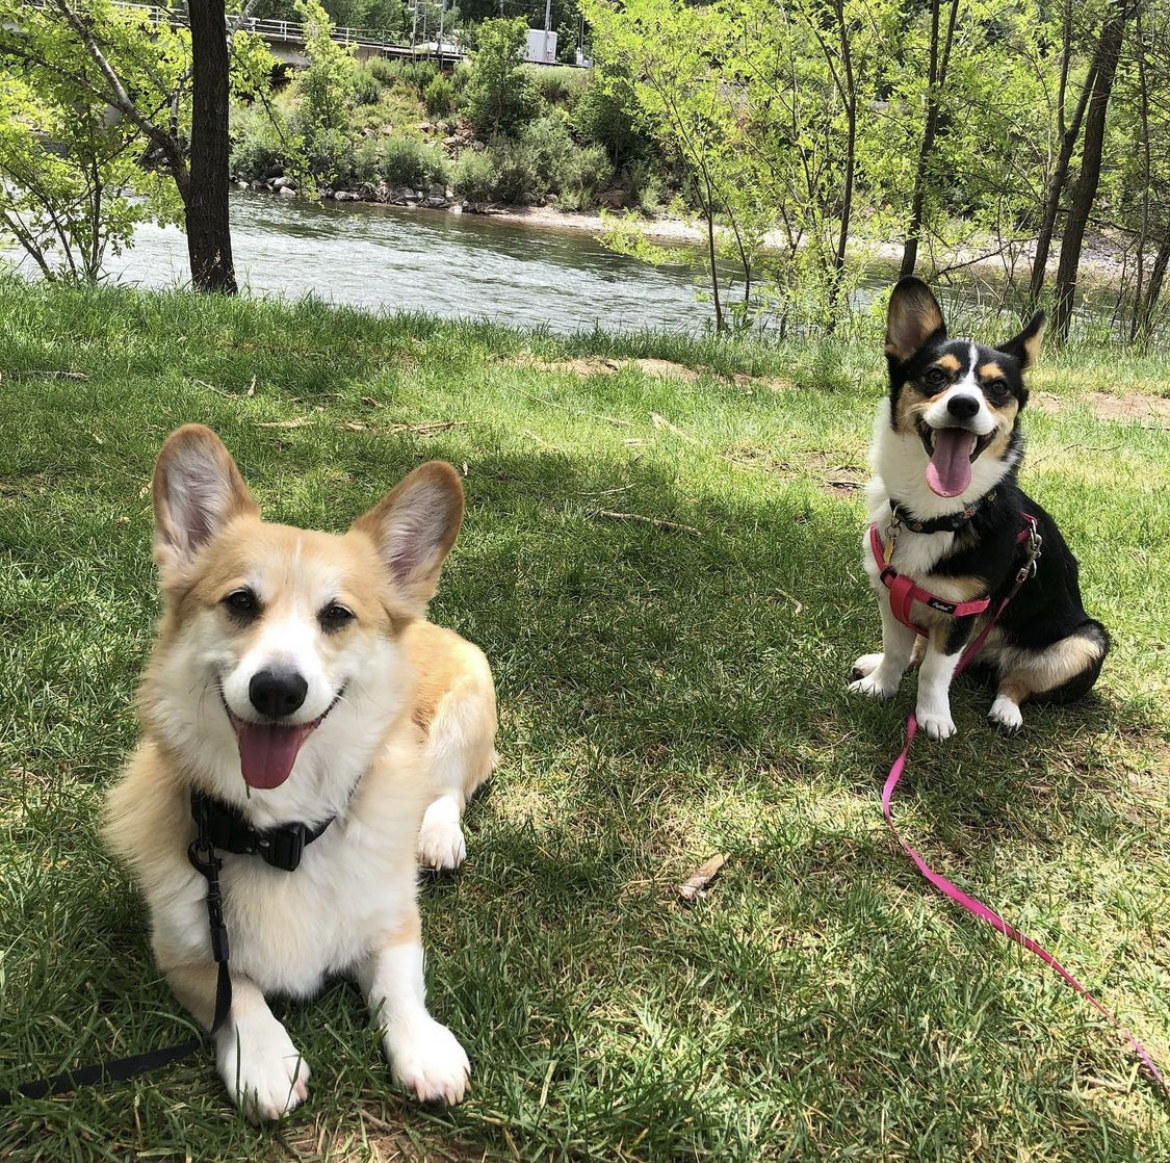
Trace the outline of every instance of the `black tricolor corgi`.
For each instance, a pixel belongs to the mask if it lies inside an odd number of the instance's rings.
[[[858,658],[850,689],[886,699],[893,696],[918,647],[922,656],[916,714],[927,734],[939,740],[955,733],[947,692],[963,648],[1013,588],[1022,564],[1028,513],[1042,542],[1034,573],[1006,607],[978,656],[980,666],[992,670],[998,689],[989,717],[1010,732],[1021,726],[1020,704],[1031,697],[1063,702],[1082,696],[1094,685],[1109,647],[1108,633],[1083,610],[1076,561],[1051,517],[1019,488],[1016,479],[1025,444],[1017,422],[1029,396],[1022,375],[1038,355],[1045,317],[1038,313],[1016,337],[995,348],[949,337],[938,302],[923,281],[906,277],[895,286],[888,308],[886,353],[890,379],[889,398],[880,406],[871,455],[874,476],[868,490],[869,517],[878,535],[864,540],[865,565],[878,597],[883,626],[883,652]],[[890,585],[899,575],[918,587],[913,596],[891,601]]]

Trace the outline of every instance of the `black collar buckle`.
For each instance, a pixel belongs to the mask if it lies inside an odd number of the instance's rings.
[[[332,818],[312,829],[300,821],[261,830],[250,825],[239,810],[206,794],[193,790],[191,794],[192,815],[199,829],[199,835],[219,850],[240,855],[257,855],[270,866],[289,872],[295,871],[299,866],[306,846],[321,836],[331,823]]]

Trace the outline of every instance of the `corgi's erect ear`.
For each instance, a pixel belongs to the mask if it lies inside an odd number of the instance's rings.
[[[1046,317],[1044,311],[1038,311],[1020,333],[1005,343],[1000,345],[997,349],[1016,358],[1020,364],[1021,370],[1025,370],[1034,365],[1038,359],[1043,334],[1046,324]]]
[[[443,562],[459,535],[464,509],[463,489],[459,475],[451,465],[441,461],[431,461],[414,470],[374,507],[354,522],[352,529],[363,532],[371,539],[409,608],[418,616],[424,616],[427,602],[434,596]]]
[[[187,425],[174,432],[164,445],[157,460],[152,484],[155,519],[154,557],[161,570],[188,563],[210,539],[230,521],[239,515],[258,514],[258,509],[231,456],[215,433],[202,425]]]
[[[930,290],[922,280],[912,276],[900,280],[896,285],[889,300],[887,316],[886,354],[901,362],[909,360],[931,337],[946,337],[946,327],[939,304]]]

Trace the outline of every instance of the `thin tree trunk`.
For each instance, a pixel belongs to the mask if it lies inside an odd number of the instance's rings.
[[[1145,287],[1145,253],[1149,240],[1151,220],[1150,190],[1152,174],[1152,164],[1149,127],[1149,88],[1146,64],[1147,46],[1140,6],[1137,11],[1135,33],[1138,82],[1140,138],[1142,146],[1142,175],[1141,226],[1135,250],[1136,267],[1135,284],[1133,295],[1133,310],[1130,322],[1129,343],[1134,343],[1140,335],[1142,318],[1141,311]],[[1120,293],[1117,306],[1122,307],[1124,303],[1124,294]]]
[[[833,259],[833,272],[829,288],[828,302],[829,314],[827,332],[831,335],[835,329],[837,308],[844,275],[847,249],[850,232],[856,161],[857,104],[856,85],[848,30],[845,19],[843,0],[838,0],[835,6],[843,80],[832,70],[845,106],[847,119],[846,153],[839,235]]]
[[[1086,114],[1081,169],[1073,194],[1061,246],[1061,254],[1057,273],[1053,323],[1054,337],[1059,344],[1067,338],[1071,322],[1079,265],[1085,233],[1099,183],[1107,114],[1126,21],[1131,12],[1129,0],[1116,0],[1106,18],[1094,55],[1096,77]]]
[[[910,218],[899,275],[903,278],[913,274],[915,269],[925,203],[929,162],[936,138],[940,113],[940,97],[945,85],[960,0],[952,0],[945,43],[940,56],[939,47],[939,30],[942,0],[932,0],[930,58],[926,114],[924,128],[916,168]]]
[[[229,212],[229,55],[224,0],[189,0],[188,9],[192,40],[192,122],[189,188],[185,197],[188,248],[193,286],[199,291],[235,294],[237,290],[231,243]]]
[[[1090,65],[1071,124],[1066,124],[1065,110],[1068,76],[1073,53],[1072,28],[1073,0],[1065,0],[1062,36],[1062,54],[1057,113],[1060,144],[1056,161],[1046,192],[1030,279],[1029,300],[1034,308],[1038,303],[1046,280],[1046,270],[1061,201],[1063,197],[1071,161],[1079,136],[1088,101],[1096,80],[1097,60],[1095,55]]]
[[[1170,265],[1170,228],[1163,236],[1151,267],[1144,294],[1135,313],[1137,325],[1135,337],[1144,344],[1148,344],[1153,332],[1154,316],[1163,288],[1167,270]]]

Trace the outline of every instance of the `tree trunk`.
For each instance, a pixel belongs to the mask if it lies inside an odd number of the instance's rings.
[[[1059,344],[1067,338],[1071,322],[1078,272],[1084,237],[1099,182],[1107,114],[1126,21],[1131,12],[1129,0],[1117,0],[1111,7],[1101,31],[1093,61],[1094,83],[1086,114],[1081,170],[1074,190],[1063,237],[1057,275],[1053,321],[1054,337]]]
[[[189,186],[185,198],[188,249],[193,286],[199,291],[235,294],[237,289],[232,253],[229,214],[229,57],[224,0],[189,0],[188,11],[192,41],[192,95],[193,99]]]
[[[952,0],[945,43],[940,56],[939,33],[941,0],[932,0],[930,58],[926,115],[916,169],[910,221],[905,242],[899,277],[903,278],[913,274],[915,269],[925,201],[930,156],[936,139],[940,110],[940,96],[945,84],[959,7],[959,0]]]
[[[827,333],[831,335],[835,331],[841,288],[844,276],[850,230],[856,166],[857,105],[856,84],[848,29],[845,18],[843,0],[838,0],[836,7],[838,40],[843,79],[833,70],[846,111],[847,125],[845,165],[838,241],[832,260],[833,272],[829,288],[828,303],[829,313]]]
[[[1137,325],[1133,337],[1144,344],[1148,344],[1152,336],[1154,325],[1154,317],[1163,288],[1168,266],[1170,266],[1170,227],[1167,227],[1160,244],[1150,271],[1148,282],[1135,312],[1135,321]]]

